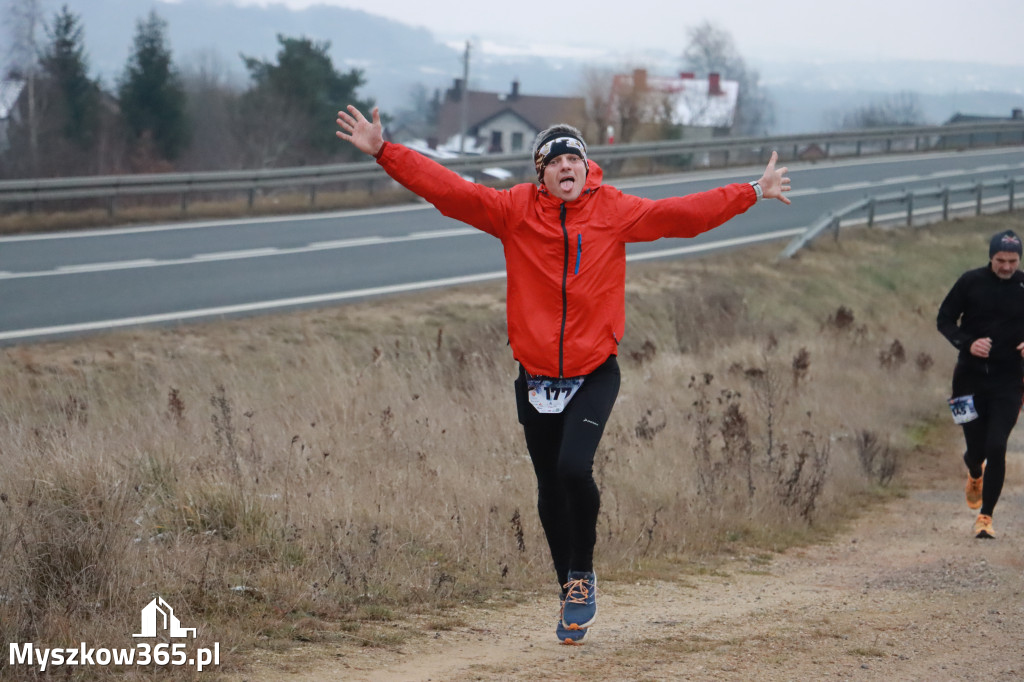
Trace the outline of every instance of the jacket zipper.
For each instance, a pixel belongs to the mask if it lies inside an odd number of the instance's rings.
[[[563,233],[564,247],[564,259],[562,285],[562,316],[559,343],[559,378],[564,377],[564,346],[567,312],[567,280],[569,269],[569,237],[566,225],[566,205],[563,201],[560,208],[560,220]]]
[[[578,275],[580,267],[581,262],[582,248],[582,233],[578,233],[577,238],[577,256],[575,266],[574,275]]]

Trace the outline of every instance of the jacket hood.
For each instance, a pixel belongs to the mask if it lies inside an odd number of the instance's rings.
[[[595,189],[603,183],[603,170],[593,159],[588,161],[589,170],[584,191],[590,190],[591,191]]]

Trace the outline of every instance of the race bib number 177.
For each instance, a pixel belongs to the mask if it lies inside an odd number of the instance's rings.
[[[527,382],[529,402],[539,413],[548,414],[562,412],[583,383],[585,377],[563,378],[534,377],[527,375]]]

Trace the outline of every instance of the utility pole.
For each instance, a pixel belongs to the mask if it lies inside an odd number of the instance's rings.
[[[465,152],[465,141],[467,133],[468,123],[468,92],[469,76],[470,54],[470,42],[466,41],[463,63],[463,71],[461,99],[460,134],[460,138],[459,153],[461,157]]]

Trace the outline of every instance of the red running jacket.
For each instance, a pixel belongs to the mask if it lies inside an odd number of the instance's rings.
[[[681,197],[653,200],[629,195],[602,183],[603,170],[591,159],[584,191],[577,200],[565,203],[549,194],[544,187],[527,182],[502,191],[473,183],[422,155],[398,144],[385,143],[376,159],[394,180],[435,206],[442,214],[466,223],[502,240],[507,272],[507,320],[509,341],[515,358],[531,374],[558,377],[586,376],[616,352],[625,328],[625,243],[651,241],[664,237],[692,237],[713,228],[750,208],[756,201],[756,192],[749,184],[739,183]]]

